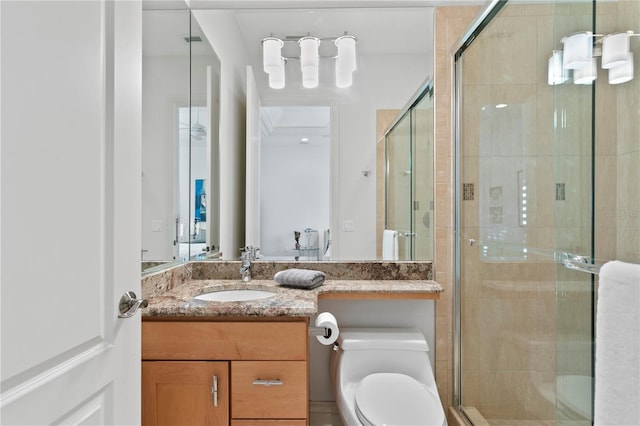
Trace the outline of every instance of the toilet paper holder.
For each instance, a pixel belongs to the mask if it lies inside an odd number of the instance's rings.
[[[322,336],[325,338],[330,338],[332,334],[332,330],[328,328],[324,327],[320,327],[310,326],[308,329],[308,335],[311,336]]]

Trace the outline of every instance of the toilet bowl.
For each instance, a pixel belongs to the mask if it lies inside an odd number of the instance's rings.
[[[441,426],[447,424],[438,393],[428,354],[429,348],[424,336],[419,330],[400,328],[343,328],[340,332],[336,348],[331,357],[331,379],[338,410],[345,426],[379,426],[384,425],[407,426]]]

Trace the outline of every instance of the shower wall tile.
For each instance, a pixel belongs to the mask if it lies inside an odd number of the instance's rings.
[[[537,51],[537,18],[525,16],[505,17],[501,15],[496,20],[496,24],[491,26],[485,38],[489,43],[489,55],[491,59],[489,76],[492,84],[535,84],[537,80],[537,56],[530,54]],[[509,52],[509,59],[504,57],[504,52]],[[513,49],[513,46],[518,46],[518,49]]]
[[[536,91],[536,101],[537,111],[536,115],[537,121],[537,140],[534,145],[537,149],[536,155],[541,156],[552,156],[554,148],[554,129],[552,125],[554,117],[554,97],[553,86],[548,86],[546,79],[543,83],[538,85]],[[546,65],[544,67],[546,71]]]
[[[465,395],[471,394],[476,396],[475,401],[468,401],[464,403],[483,408],[479,410],[486,419],[516,419],[521,418],[541,421],[555,418],[555,387],[555,372],[542,372],[538,373],[514,371],[506,372],[480,372],[472,371],[464,374],[463,380],[468,385],[465,389]]]
[[[436,380],[444,406],[452,406],[454,389],[453,380],[453,282],[454,271],[452,258],[453,226],[453,170],[450,166],[453,161],[452,83],[453,61],[450,52],[451,48],[480,10],[478,6],[462,6],[448,7],[435,7],[434,18],[434,57],[435,123],[435,145],[437,185],[448,186],[448,191],[440,190],[435,197],[444,196],[448,197],[448,202],[436,206],[435,231],[441,236],[449,234],[451,239],[448,245],[442,241],[436,244],[434,265],[436,272],[436,279],[444,288],[449,297],[444,297],[436,302]],[[450,165],[445,167],[446,171],[441,168],[446,164]]]
[[[617,259],[636,263],[640,263],[640,191],[638,188],[638,182],[640,182],[640,151],[637,151],[619,156],[618,163],[618,189],[617,193],[618,199],[617,208],[613,213],[617,219],[618,238]]]

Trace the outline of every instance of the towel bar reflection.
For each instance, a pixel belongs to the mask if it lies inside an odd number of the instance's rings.
[[[572,260],[566,260],[563,264],[567,269],[599,275],[600,269],[603,264],[594,264],[586,262],[579,262]]]
[[[557,262],[562,264],[567,269],[598,275],[601,267],[604,263],[591,263],[592,259],[588,256],[576,255],[565,252],[558,252],[551,250],[538,249],[529,247],[525,248],[518,245],[507,244],[498,242],[491,244],[492,245],[503,247],[508,247],[514,250],[521,251],[526,251],[527,253],[539,255],[552,258]],[[468,244],[470,247],[477,246],[481,248],[490,246],[482,241],[471,238],[468,238]]]

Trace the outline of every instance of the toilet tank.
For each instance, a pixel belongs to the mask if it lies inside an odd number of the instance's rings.
[[[423,334],[418,329],[396,328],[345,328],[340,330],[336,351],[332,352],[331,363],[331,373],[334,390],[339,383],[358,382],[368,375],[377,372],[385,372],[405,374],[410,376],[422,383],[433,383],[433,374],[429,357],[429,347]]]
[[[415,351],[428,352],[429,348],[424,336],[418,329],[398,328],[346,328],[341,330],[337,341],[340,349],[344,351],[353,350],[365,350],[378,349],[408,351]]]

